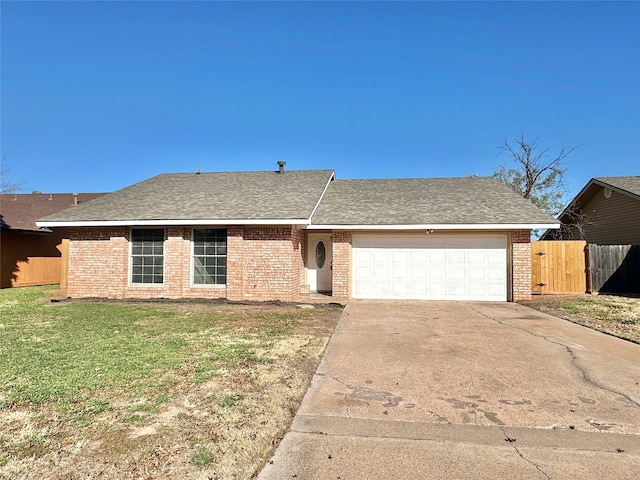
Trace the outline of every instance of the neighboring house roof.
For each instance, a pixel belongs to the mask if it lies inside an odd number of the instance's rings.
[[[558,216],[558,220],[563,224],[570,227],[576,223],[575,212],[582,212],[597,194],[608,188],[612,193],[615,192],[626,198],[629,198],[632,203],[636,200],[640,202],[640,176],[614,176],[610,177],[596,177],[591,179],[569,203],[565,209]],[[603,218],[599,219],[602,223],[599,228],[601,229],[605,223],[611,231],[605,235],[614,238],[619,230],[613,227],[618,219],[610,218],[616,215],[612,215],[611,217],[607,217],[608,222]],[[585,231],[580,237],[594,240],[594,225],[586,218],[583,227]],[[558,229],[551,229],[546,231],[540,238],[543,240],[552,240],[556,238],[558,234]],[[598,241],[602,241],[602,235],[598,233],[595,237]],[[568,230],[569,238],[573,238],[574,231]],[[585,235],[587,230],[591,232],[587,238],[582,236]],[[640,203],[638,203],[638,208],[640,212]],[[622,211],[619,215],[626,215]],[[606,212],[600,215],[606,216]]]
[[[600,177],[592,178],[572,200],[558,217],[559,220],[564,223],[569,221],[568,214],[572,208],[579,207],[589,202],[595,194],[603,188],[608,188],[635,199],[640,200],[640,176],[617,176],[613,177]]]
[[[614,177],[599,177],[592,179],[602,184],[618,190],[636,196],[640,200],[640,176],[618,176]]]
[[[48,227],[65,226],[254,224],[297,224],[312,228],[365,228],[369,226],[381,228],[551,228],[558,225],[556,220],[493,178],[477,177],[428,179],[334,180],[333,170],[288,171],[282,172],[232,172],[163,174],[84,204],[43,218],[37,224]]]
[[[494,225],[504,228],[508,225],[526,225],[530,228],[544,228],[557,223],[555,219],[492,177],[461,177],[452,178],[389,179],[379,180],[337,180],[331,183],[312,221],[314,225],[386,226],[399,225],[415,225],[426,228],[447,226],[461,228],[477,225]]]
[[[334,173],[332,170],[287,170],[282,173],[270,171],[252,172],[225,172],[162,174],[105,196],[78,207],[47,216],[40,223],[49,226],[59,226],[63,224],[103,224],[107,225],[120,224],[170,223],[191,224],[202,222],[247,223],[247,221],[273,223],[306,223],[311,216]]]
[[[79,206],[88,201],[104,195],[103,193],[81,193],[77,194],[67,193],[44,194],[39,192],[34,192],[30,194],[0,194],[0,223],[2,229],[29,232],[50,232],[48,230],[36,227],[36,220],[42,217],[68,208],[77,204]]]

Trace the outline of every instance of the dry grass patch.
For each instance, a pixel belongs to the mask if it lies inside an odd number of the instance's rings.
[[[530,301],[521,303],[536,309],[589,327],[621,338],[640,343],[640,298],[608,295],[558,296],[545,296],[535,297]]]
[[[76,302],[48,303],[52,291],[40,288],[0,290],[1,337],[0,348],[0,479],[129,479],[140,478],[253,479],[291,423],[292,418],[316,368],[342,309],[322,306],[305,311],[292,305],[231,305],[213,302],[176,303]]]

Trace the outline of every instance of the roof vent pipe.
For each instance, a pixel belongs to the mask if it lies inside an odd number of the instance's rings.
[[[77,193],[73,193],[74,199],[74,206],[78,205],[78,198],[79,194]]]
[[[284,161],[278,161],[277,164],[279,168],[278,174],[283,174],[284,172],[284,167],[286,164],[286,162]]]

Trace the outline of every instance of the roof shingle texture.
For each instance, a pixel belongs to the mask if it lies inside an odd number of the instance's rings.
[[[333,170],[287,170],[283,173],[267,171],[261,172],[217,172],[162,174],[79,206],[40,219],[46,221],[115,221],[138,220],[221,220],[244,219],[250,220],[271,219],[305,219],[309,218],[333,173]]]
[[[0,194],[0,219],[2,228],[27,231],[43,231],[36,226],[35,221],[39,218],[66,209],[70,207],[77,208],[86,202],[104,195],[104,193],[79,193],[77,198],[78,202],[78,206],[73,207],[75,200],[75,195],[71,193],[59,193],[53,194],[34,193],[30,194]]]
[[[615,177],[597,177],[596,180],[608,184],[612,186],[631,193],[635,195],[640,196],[640,176],[617,176]]]
[[[381,180],[336,180],[331,183],[318,209],[312,218],[312,223],[318,225],[397,225],[490,224],[541,224],[558,223],[555,219],[492,177],[461,177],[457,178],[389,179]]]

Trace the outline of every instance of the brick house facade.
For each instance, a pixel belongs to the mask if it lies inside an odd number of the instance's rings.
[[[294,301],[308,291],[328,292],[339,298],[405,298],[516,301],[531,298],[530,230],[551,225],[554,219],[494,180],[479,178],[337,181],[332,171],[283,171],[161,175],[41,221],[42,226],[70,228],[68,297],[147,298],[222,298],[239,301]],[[431,252],[445,263],[408,263],[407,257],[431,258]],[[383,259],[381,263],[358,264],[362,255]],[[358,272],[371,272],[369,279],[361,280]],[[428,278],[430,269],[441,273]]]
[[[190,257],[192,253],[191,240],[193,229],[189,227],[165,227],[164,258],[164,281],[157,285],[133,285],[130,280],[130,228],[73,228],[70,235],[68,297],[144,298],[226,298],[230,300],[277,300],[290,301],[300,296],[302,263],[300,233],[296,227],[231,227],[227,229],[227,285],[193,285]]]

